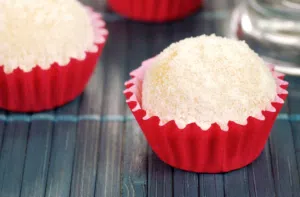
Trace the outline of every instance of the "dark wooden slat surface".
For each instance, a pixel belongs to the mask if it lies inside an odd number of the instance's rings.
[[[149,150],[148,155],[148,196],[151,197],[162,197],[160,196],[167,197],[171,197],[174,195],[173,192],[173,169],[169,166],[168,166],[160,160],[159,159],[151,150]]]
[[[122,172],[123,174],[121,182],[122,189],[121,196],[124,197],[146,197],[148,189],[147,188],[147,179],[148,159],[147,155],[148,147],[144,137],[141,132],[136,122],[132,121],[127,121],[125,124],[125,128],[123,136],[123,159]],[[137,65],[141,63],[147,57],[149,48],[146,42],[151,40],[147,38],[150,29],[147,25],[131,22],[127,26],[128,34],[128,57],[136,57],[134,58],[128,58],[127,74],[131,70],[135,69]],[[126,116],[132,115],[130,111],[126,106]],[[138,39],[138,45],[131,44]],[[129,79],[128,74],[125,79]]]
[[[198,186],[199,188],[198,180],[199,182],[198,176],[196,173],[192,173],[179,170],[175,169],[177,170],[174,170],[173,179],[174,197],[178,197],[187,196],[191,197],[194,196],[198,196],[199,189]]]
[[[122,153],[124,126],[123,122],[117,121],[106,121],[102,123],[100,134],[100,142],[98,147],[97,176],[95,192],[95,196],[117,197],[120,196],[121,169]],[[112,53],[118,58],[105,58],[103,62],[110,66],[105,68],[105,78],[104,82],[105,88],[103,94],[103,114],[124,115],[125,106],[122,92],[124,85],[127,55],[128,42],[127,23],[122,23],[117,22],[109,24],[108,28],[111,29],[110,38],[110,44],[106,49],[107,53],[112,54]],[[115,83],[111,83],[112,80]]]
[[[273,127],[272,132],[270,138],[270,146],[271,162],[273,171],[273,175],[275,186],[275,190],[278,196],[285,196],[287,197],[300,196],[300,190],[299,177],[294,175],[298,174],[298,170],[296,162],[296,157],[295,153],[293,137],[290,124],[286,121],[278,120]],[[281,112],[288,112],[287,102]]]
[[[0,153],[1,155],[1,151],[3,146],[4,138],[4,134],[6,126],[6,122],[2,121],[0,123]],[[6,112],[2,110],[0,110],[0,115],[6,116]]]
[[[48,197],[65,197],[69,196],[69,193],[71,184],[73,164],[76,143],[76,139],[77,123],[75,122],[67,121],[65,122],[57,122],[53,127],[51,152],[48,170],[47,185],[45,196]],[[78,112],[79,99],[78,99],[68,104],[61,108],[56,111],[57,114],[77,114]]]
[[[290,115],[295,114],[300,114],[300,101],[299,103],[300,97],[300,89],[298,84],[300,84],[300,79],[295,77],[289,77],[286,79],[288,79],[290,83],[289,86],[289,91],[290,89],[288,100],[289,111]],[[295,120],[299,120],[300,118],[295,116],[292,117],[294,117],[290,122],[292,130],[292,136],[294,144],[295,154],[296,154],[297,162],[299,176],[300,178],[300,122]]]
[[[274,187],[273,172],[272,174],[271,158],[269,148],[269,144],[267,143],[264,150],[260,156],[259,155],[258,159],[253,162],[251,166],[250,164],[247,169],[248,173],[248,178],[249,190],[250,196],[263,197],[271,197],[276,196]]]
[[[270,139],[271,156],[272,158],[273,176],[275,184],[275,190],[278,196],[300,196],[300,187],[298,173],[298,168],[297,168],[295,152],[293,145],[293,139],[291,133],[290,125],[286,122],[280,120],[275,123],[274,127],[273,132]]]
[[[247,169],[245,168],[228,173],[224,174],[224,188],[225,196],[235,197],[239,197],[240,194],[244,194],[244,197],[249,197],[249,187],[248,180]]]
[[[22,187],[22,182],[24,165],[26,156],[27,142],[28,133],[30,128],[30,123],[22,121],[12,122],[8,123],[5,129],[2,146],[0,158],[0,196],[19,197]]]
[[[275,123],[269,140],[259,158],[247,167],[231,172],[223,174],[201,174],[182,171],[171,167],[159,160],[148,145],[139,127],[133,118],[125,103],[125,99],[122,93],[124,81],[129,78],[129,72],[139,66],[142,61],[155,55],[171,43],[186,37],[214,33],[218,35],[224,35],[224,29],[232,8],[239,1],[235,0],[218,1],[218,0],[207,1],[204,9],[196,14],[183,20],[164,24],[146,24],[126,20],[108,10],[103,0],[82,0],[85,4],[93,6],[97,11],[104,11],[104,18],[107,22],[110,33],[109,38],[96,70],[84,93],[74,101],[60,108],[40,114],[13,114],[0,110],[0,197],[94,197],[239,197],[300,197],[300,103],[300,79],[293,77],[286,78],[290,81],[288,102],[283,109],[281,118]]]
[[[22,186],[21,193],[21,197],[37,197],[44,196],[46,187],[48,171],[49,161],[51,149],[53,122],[54,121],[44,120],[36,120],[32,121],[28,136],[27,146],[26,151],[26,157],[23,172]]]
[[[147,153],[148,147],[147,149],[147,144],[144,137],[141,133],[139,128],[137,124],[133,122],[126,123],[126,127],[124,135],[123,160],[122,172],[123,174],[121,184],[122,189],[121,194],[122,197],[147,197],[147,176],[148,164]]]
[[[72,180],[71,181],[70,196],[75,197],[94,196],[97,168],[97,159],[99,142],[100,128],[100,122],[96,121],[82,120],[77,123],[76,141],[73,162]],[[97,68],[91,80],[89,85],[81,97],[80,101],[79,110],[79,115],[94,114],[101,114],[103,86],[103,72],[102,61],[100,61],[97,66]]]
[[[221,174],[200,174],[198,175],[199,179],[199,196],[219,197],[223,197],[225,195],[224,192],[224,188],[223,175]]]

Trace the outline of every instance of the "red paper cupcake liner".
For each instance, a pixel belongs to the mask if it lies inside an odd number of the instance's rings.
[[[109,0],[108,2],[110,6],[113,10],[121,15],[135,20],[149,22],[161,22],[179,19],[184,17],[196,11],[202,4],[202,0],[147,0],[143,1],[139,0]]]
[[[287,87],[288,83],[282,80],[283,76],[278,74],[272,69],[273,76],[275,77],[277,84],[277,96],[270,106],[272,108],[262,112],[262,116],[258,118],[252,117],[248,117],[246,125],[242,125],[232,122],[228,122],[229,131],[224,131],[215,123],[207,130],[203,130],[193,122],[182,129],[179,129],[174,120],[170,121],[164,125],[160,124],[160,119],[156,116],[148,117],[145,110],[142,109],[142,85],[145,71],[151,64],[152,59],[143,62],[141,67],[131,73],[132,79],[125,83],[126,87],[124,92],[128,105],[141,128],[148,142],[153,150],[162,161],[176,168],[189,171],[211,173],[226,172],[240,168],[249,164],[257,158],[263,150],[269,135],[272,126],[287,96]]]
[[[19,68],[15,69],[13,72],[8,74],[4,72],[3,66],[0,67],[0,107],[11,111],[24,112],[34,112],[51,109],[62,105],[72,100],[82,93],[94,70],[97,60],[101,53],[106,41],[109,32],[105,28],[105,23],[102,19],[101,15],[95,12],[93,12],[91,8],[86,8],[92,21],[92,24],[94,28],[95,36],[95,44],[98,49],[93,52],[86,52],[86,56],[85,59],[81,60],[71,58],[68,64],[62,66],[57,63],[52,64],[49,69],[45,70],[38,66],[36,66],[29,72],[25,72]]]

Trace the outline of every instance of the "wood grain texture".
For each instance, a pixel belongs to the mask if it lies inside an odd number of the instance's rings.
[[[141,132],[139,126],[134,122],[127,122],[124,137],[123,164],[122,169],[123,173],[122,180],[122,197],[147,197],[147,177],[148,163],[147,153],[148,147],[145,138]]]
[[[125,124],[125,130],[123,144],[123,164],[122,169],[123,173],[122,180],[122,197],[147,197],[147,177],[148,159],[147,157],[148,145],[143,134],[140,129],[136,121],[127,121]],[[126,76],[125,75],[126,80],[129,79],[129,72],[139,66],[140,66],[141,62],[146,59],[149,51],[147,43],[147,37],[149,34],[149,26],[143,24],[132,22],[128,22],[128,33],[129,37],[128,50],[128,57],[135,57],[133,58],[128,58]],[[131,115],[131,112],[127,106],[126,109],[126,115]]]
[[[160,196],[167,197],[171,197],[174,195],[173,192],[173,169],[169,166],[161,161],[155,154],[151,149],[149,149],[148,156],[148,189],[147,187],[148,193],[148,197],[162,197]]]
[[[47,186],[45,194],[46,197],[68,197],[70,192],[71,183],[72,177],[72,173],[74,157],[76,141],[77,123],[67,121],[63,122],[57,122],[53,127],[52,140],[51,153],[50,157],[47,181]],[[76,100],[56,110],[56,114],[77,114],[80,100],[78,97]]]
[[[26,157],[24,165],[23,179],[22,182],[21,197],[37,197],[44,196],[45,192],[48,170],[49,160],[51,148],[52,132],[53,122],[44,120],[38,120],[32,122],[29,132],[28,140],[27,142]]]
[[[7,145],[5,142],[5,130],[7,126],[7,123],[4,121],[0,121],[0,194],[2,194],[6,191],[3,192],[3,188],[5,176],[5,171],[6,163],[7,161],[3,158],[4,156],[8,154],[4,152],[8,152],[7,147]],[[2,115],[6,115],[6,112],[2,110],[0,110],[0,114]],[[6,146],[4,146],[4,142],[6,145]],[[6,156],[6,157],[8,160],[9,158]],[[7,150],[2,150],[5,149]]]
[[[127,59],[128,36],[127,31],[127,23],[123,23],[115,22],[108,25],[110,32],[109,44],[106,49],[108,53],[115,55],[111,56],[107,56],[104,60],[105,65],[105,79],[104,83],[105,87],[103,94],[103,114],[118,114],[124,115],[125,107],[124,96],[123,98],[122,91],[124,86],[125,74]],[[96,196],[116,197],[120,196],[121,167],[122,155],[122,148],[123,142],[122,142],[124,130],[124,124],[121,122],[115,122],[112,121],[108,122],[103,122],[102,125],[100,135],[100,142],[98,146],[99,153],[97,167],[97,177],[95,195]]]
[[[273,132],[270,139],[270,144],[272,159],[273,173],[275,184],[275,190],[278,196],[286,197],[291,196],[300,196],[300,192],[299,177],[294,175],[299,173],[298,172],[296,161],[295,151],[293,145],[293,139],[291,133],[291,129],[289,123],[284,121],[277,121],[274,126]]]
[[[199,190],[198,175],[197,173],[187,172],[176,169],[174,169],[173,182],[174,197],[195,197],[199,196],[198,194]]]
[[[274,197],[275,195],[273,175],[272,173],[271,158],[269,149],[269,145],[268,142],[265,146],[265,148],[259,157],[251,164],[247,167],[248,175],[249,192],[250,196],[261,197]]]
[[[22,187],[22,183],[24,164],[26,155],[27,143],[28,132],[30,124],[23,121],[17,121],[15,122],[11,122],[7,124],[4,134],[0,160],[0,196],[7,197],[19,197]]]
[[[70,191],[70,195],[75,197],[79,197],[92,196],[94,195],[96,175],[96,167],[99,138],[100,123],[98,122],[81,121],[78,125],[77,130],[76,143],[74,163],[73,166],[72,179]]]
[[[83,120],[77,123],[76,141],[72,173],[72,178],[70,192],[70,196],[75,197],[81,197],[92,196],[94,195],[96,178],[97,168],[97,159],[99,142],[100,130],[100,122],[95,121],[91,122],[87,120]],[[81,97],[79,105],[79,114],[85,115],[88,114],[101,114],[102,102],[103,77],[104,75],[103,70],[103,66],[102,61],[103,55],[102,55],[95,71],[89,83]],[[105,48],[104,53],[105,55]]]
[[[247,168],[243,168],[224,174],[224,184],[225,196],[236,197],[242,196],[240,195],[243,194],[243,197],[249,197],[249,193],[248,180]]]
[[[289,197],[300,196],[300,188],[299,177],[294,174],[299,174],[297,166],[294,145],[293,136],[290,125],[288,121],[277,120],[274,125],[272,131],[270,138],[270,144],[271,162],[273,171],[273,175],[275,186],[275,190],[278,197]],[[287,103],[283,106],[282,112],[288,112]]]
[[[7,124],[5,121],[0,121],[0,158],[1,156],[1,152],[4,140],[4,136],[5,128]],[[0,115],[4,115],[5,116],[7,115],[6,112],[7,111],[1,110],[0,111]]]
[[[199,196],[202,197],[222,197],[225,195],[224,192],[224,187],[223,174],[199,174]]]
[[[103,61],[105,54],[106,49],[105,47],[103,53],[101,56],[98,61],[97,66],[87,86],[84,91],[81,95],[79,106],[79,110],[78,114],[81,115],[96,114],[100,115],[101,114],[102,104],[103,86],[104,76],[104,66]]]
[[[298,77],[294,77],[288,76],[290,77],[286,77],[286,80],[289,81],[289,90],[288,103],[289,113],[290,115],[295,114],[300,114],[300,102],[299,104],[300,96],[300,80]],[[294,146],[297,162],[299,176],[300,178],[300,122],[298,121],[290,121],[292,132],[292,136],[294,144]]]

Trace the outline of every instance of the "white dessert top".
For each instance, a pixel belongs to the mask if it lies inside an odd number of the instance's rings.
[[[94,33],[92,25],[86,9],[76,0],[0,0],[0,65],[4,66],[4,70],[7,74],[19,67],[24,71],[27,72],[37,65],[46,70],[52,63],[56,62],[62,65],[66,65],[69,61],[70,57],[81,59],[85,58],[85,51],[88,51],[94,47],[93,43],[94,39]]]
[[[203,35],[199,37],[188,38],[172,44],[163,51],[155,58],[154,62],[146,72],[142,89],[142,106],[146,111],[148,116],[158,116],[163,123],[174,119],[179,128],[183,128],[188,124],[194,122],[204,130],[208,129],[213,123],[217,123],[224,130],[228,130],[228,121],[233,121],[240,124],[246,124],[249,116],[256,116],[266,109],[276,97],[276,82],[269,69],[258,55],[250,49],[245,42],[232,40],[226,38],[218,37],[214,35],[208,36]]]

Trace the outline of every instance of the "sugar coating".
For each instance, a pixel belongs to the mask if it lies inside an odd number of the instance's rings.
[[[76,0],[0,0],[0,65],[4,65],[4,72],[9,73],[18,67],[27,72],[37,65],[45,69],[49,68],[52,63],[56,62],[62,65],[66,65],[71,57],[80,59],[85,57],[85,51],[93,48],[94,32],[90,19],[85,8]]]
[[[203,35],[203,36],[185,39],[171,45],[161,52],[155,59],[153,64],[146,72],[143,83],[142,92],[142,107],[147,111],[147,115],[151,116],[155,115],[159,117],[163,124],[173,119],[181,129],[188,124],[194,122],[204,130],[208,129],[213,123],[219,124],[222,129],[226,130],[228,127],[228,121],[233,121],[240,124],[246,124],[249,116],[255,116],[261,113],[276,98],[276,83],[269,69],[255,52],[251,50],[245,42],[232,40],[213,35],[209,36]]]

